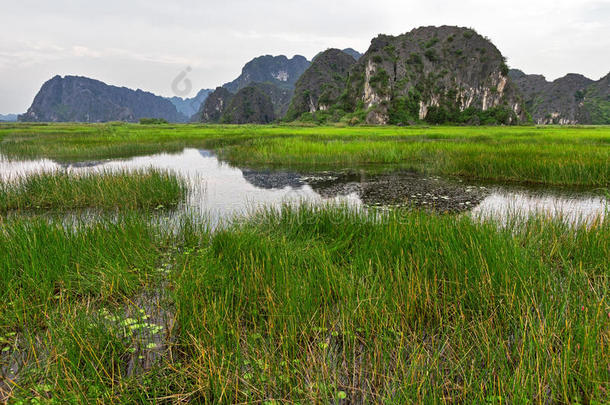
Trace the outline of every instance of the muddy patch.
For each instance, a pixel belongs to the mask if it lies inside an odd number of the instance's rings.
[[[323,196],[330,197],[341,195],[357,194],[365,205],[378,206],[411,207],[424,208],[442,212],[460,212],[469,210],[480,203],[490,192],[485,186],[468,185],[433,176],[427,176],[409,172],[396,172],[389,174],[369,175],[353,173],[328,175],[324,178],[310,177],[309,183],[314,190]]]

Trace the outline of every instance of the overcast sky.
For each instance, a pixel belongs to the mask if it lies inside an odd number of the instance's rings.
[[[192,68],[187,76],[193,85],[192,96],[201,88],[213,88],[237,77],[246,61],[263,54],[301,54],[310,59],[319,51],[331,47],[351,47],[363,52],[368,48],[371,39],[378,34],[400,34],[422,25],[455,25],[471,27],[491,39],[507,58],[510,66],[522,69],[527,73],[541,73],[551,80],[573,71],[597,80],[610,71],[610,0],[417,0],[311,0],[307,1],[293,0],[106,0],[102,1],[66,0],[2,0],[0,7],[0,113],[23,113],[43,83],[55,75],[80,75],[95,78],[111,84],[146,90],[165,96],[172,96],[172,80],[188,67]]]

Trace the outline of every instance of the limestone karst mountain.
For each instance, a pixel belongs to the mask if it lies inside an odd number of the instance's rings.
[[[168,99],[140,90],[132,90],[127,88],[108,85],[100,81],[84,77],[74,76],[55,76],[43,85],[27,112],[19,116],[19,121],[68,122],[96,122],[119,121],[135,122],[142,118],[158,118],[173,122],[185,122],[188,118],[177,111],[174,105]]]
[[[592,80],[580,74],[568,74],[549,83],[543,75],[529,74],[513,68],[508,74],[524,96],[525,107],[531,115],[534,122],[538,124],[610,124],[610,93],[609,74],[597,81]]]

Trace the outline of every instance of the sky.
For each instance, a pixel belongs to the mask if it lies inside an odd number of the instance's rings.
[[[303,55],[310,59],[322,49],[351,47],[361,52],[366,52],[372,38],[380,34],[399,35],[420,26],[435,25],[454,25],[470,27],[491,40],[507,58],[509,66],[531,73],[544,74],[550,81],[569,73],[580,73],[596,80],[610,72],[610,0],[421,0],[417,1],[405,0],[223,0],[106,0],[102,1],[66,0],[2,0],[0,7],[0,114],[25,112],[43,83],[55,75],[77,75],[90,77],[115,85],[141,89],[165,96],[181,95],[194,96],[200,88],[214,88],[236,78],[244,64],[254,57],[266,54]],[[184,80],[178,87],[172,85],[176,78],[189,80],[190,88]]]

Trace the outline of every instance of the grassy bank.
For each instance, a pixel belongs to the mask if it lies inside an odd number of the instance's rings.
[[[92,208],[108,210],[121,209],[150,209],[175,206],[185,197],[187,190],[185,182],[174,174],[156,170],[131,172],[112,172],[73,174],[65,172],[39,173],[21,177],[12,181],[0,182],[0,212],[31,210],[67,210],[85,208]]]
[[[153,126],[117,124],[80,125],[76,124],[37,125],[0,125],[0,153],[19,158],[36,158],[45,157],[61,160],[84,160],[133,156],[165,151],[178,151],[187,146],[215,149],[223,158],[236,165],[305,167],[321,165],[339,167],[374,164],[393,164],[423,172],[492,180],[563,185],[608,186],[610,182],[610,128],[606,127],[357,127],[221,126],[179,125]]]
[[[143,332],[161,333],[160,328],[139,309],[132,314],[126,309],[134,307],[136,298],[141,291],[153,288],[165,275],[163,265],[167,260],[167,253],[176,241],[165,228],[157,225],[145,214],[129,213],[117,218],[110,218],[86,222],[30,218],[26,219],[13,218],[0,222],[0,329],[0,402],[11,398],[19,403],[67,403],[115,402],[127,383],[127,371],[130,359],[137,358],[150,343],[143,344]]]
[[[607,360],[610,343],[609,269],[610,231],[608,223],[576,228],[544,219],[533,219],[523,225],[504,227],[460,217],[414,212],[392,213],[382,218],[334,207],[305,208],[263,213],[212,235],[186,220],[176,233],[167,233],[141,215],[126,216],[120,223],[103,222],[68,230],[63,224],[13,219],[0,226],[0,249],[13,253],[0,257],[1,334],[13,351],[13,340],[42,341],[40,350],[13,386],[15,398],[44,398],[57,401],[123,403],[192,401],[198,403],[330,403],[456,403],[607,403],[610,399],[610,371]],[[168,272],[167,297],[175,326],[156,331],[172,342],[150,366],[135,374],[129,372],[141,327],[153,327],[144,311],[139,319],[126,318],[124,307],[137,303],[137,292],[151,287]]]
[[[187,372],[203,400],[235,403],[267,400],[329,403],[342,398],[349,402],[386,403],[456,402],[473,403],[604,403],[610,400],[610,371],[607,360],[610,347],[610,276],[607,259],[610,255],[610,231],[608,224],[572,230],[558,223],[535,219],[520,227],[500,229],[493,223],[474,223],[471,219],[415,213],[391,215],[383,221],[339,208],[306,209],[264,214],[244,225],[215,234],[199,253],[184,257],[176,281],[176,297],[182,342],[191,359]]]

